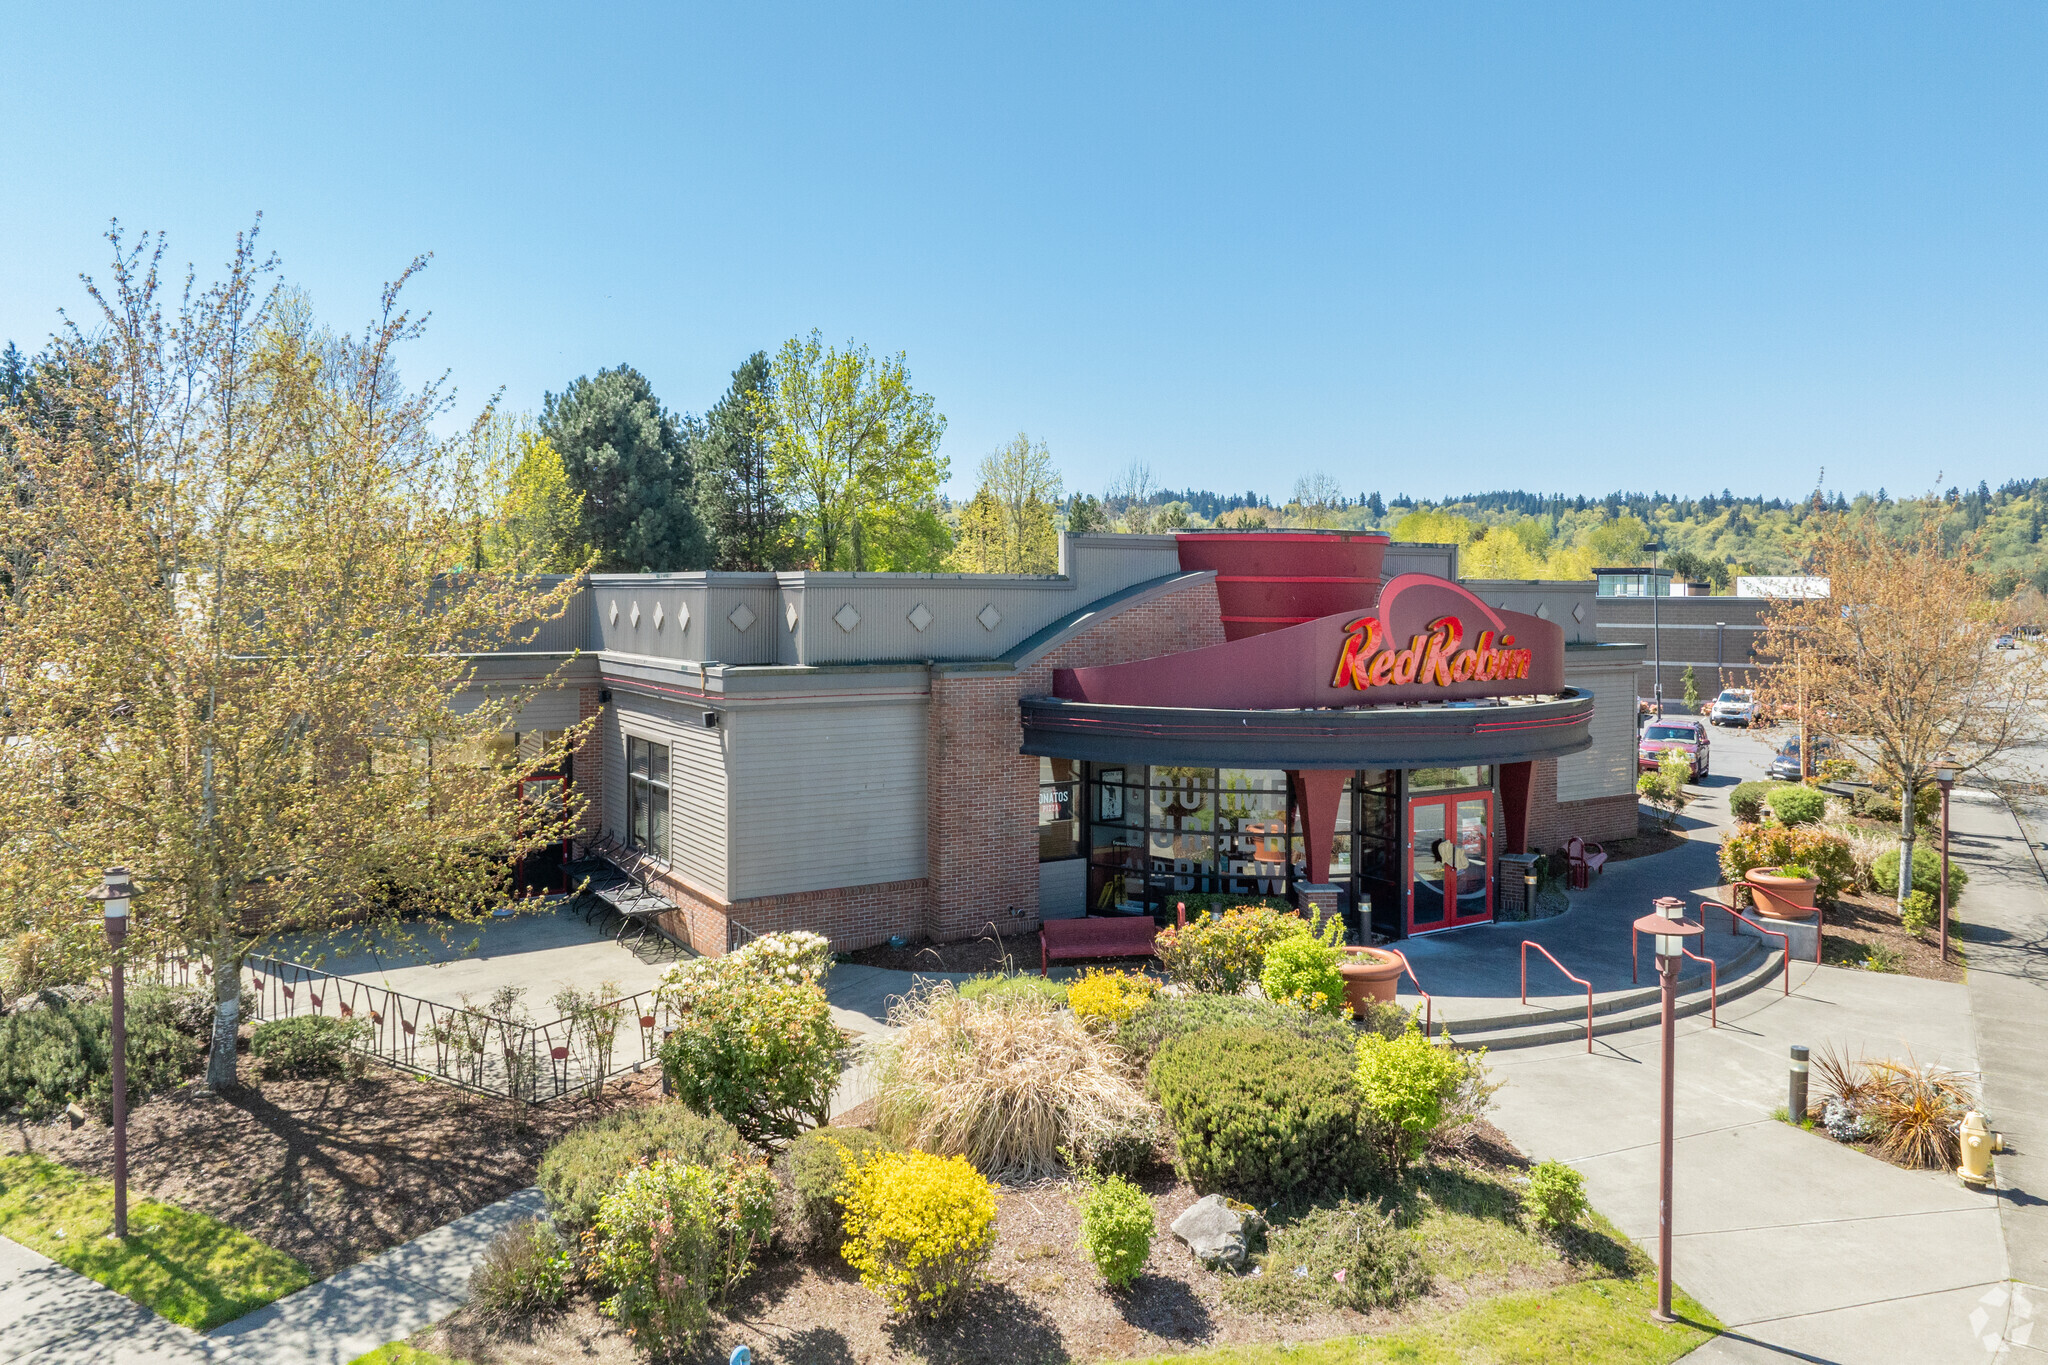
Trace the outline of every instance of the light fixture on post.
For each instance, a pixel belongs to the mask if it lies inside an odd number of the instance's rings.
[[[1671,1311],[1671,1257],[1673,1230],[1672,1188],[1673,1184],[1675,1084],[1674,1080],[1677,983],[1687,939],[1703,934],[1702,924],[1684,919],[1684,901],[1672,896],[1655,900],[1656,912],[1634,921],[1634,931],[1654,936],[1662,993],[1662,1049],[1658,1282],[1658,1303],[1651,1316],[1660,1323],[1677,1321]]]
[[[110,867],[104,870],[103,884],[86,896],[100,903],[106,936],[112,952],[110,1043],[114,1176],[113,1238],[127,1238],[127,1180],[124,962],[123,949],[128,928],[129,903],[134,891],[126,867]]]
[[[1948,897],[1949,861],[1950,795],[1959,770],[1953,760],[1944,757],[1934,766],[1934,777],[1941,791],[1939,910],[1939,948],[1941,960],[1946,964],[1948,960]],[[1911,871],[1907,869],[1906,873],[1909,889],[1911,884]]]
[[[1651,600],[1654,661],[1653,668],[1653,711],[1655,717],[1661,718],[1662,710],[1661,634],[1659,626],[1657,556],[1665,547],[1661,541],[1652,540],[1644,544],[1643,549],[1651,553],[1652,563],[1647,587]]]

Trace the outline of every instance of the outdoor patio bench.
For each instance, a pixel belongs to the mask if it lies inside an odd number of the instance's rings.
[[[1103,916],[1041,921],[1041,976],[1049,975],[1049,961],[1131,956],[1156,956],[1156,927],[1149,915],[1133,916]]]

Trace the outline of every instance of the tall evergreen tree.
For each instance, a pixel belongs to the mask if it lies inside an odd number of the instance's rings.
[[[571,487],[583,495],[582,530],[600,571],[671,571],[706,567],[711,557],[696,511],[687,418],[679,418],[662,407],[645,376],[624,364],[591,377],[579,377],[563,393],[545,395],[540,431],[559,454]]]
[[[791,516],[773,480],[764,416],[772,374],[766,351],[757,351],[734,371],[728,392],[705,414],[703,438],[697,443],[694,458],[699,517],[708,540],[714,568],[730,570],[769,570],[788,564],[791,551]]]

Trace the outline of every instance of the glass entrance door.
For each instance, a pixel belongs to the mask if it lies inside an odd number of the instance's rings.
[[[1410,935],[1492,920],[1492,796],[1485,794],[1414,798],[1409,805],[1407,928]]]

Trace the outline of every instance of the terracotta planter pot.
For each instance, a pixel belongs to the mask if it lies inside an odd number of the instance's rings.
[[[1813,878],[1783,876],[1775,868],[1757,868],[1748,873],[1744,881],[1752,888],[1752,900],[1765,919],[1806,920],[1819,914],[1814,898],[1819,881]]]
[[[1404,969],[1402,959],[1393,953],[1373,948],[1346,948],[1346,960],[1337,968],[1344,983],[1347,1002],[1354,1017],[1363,1017],[1367,1001],[1392,1002],[1396,999],[1398,980]]]

